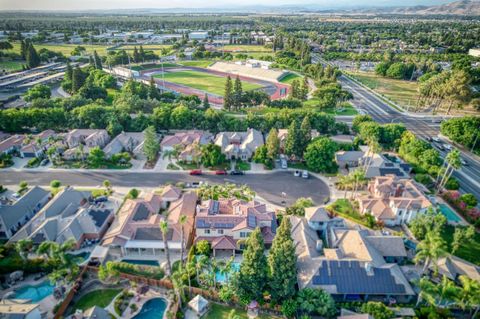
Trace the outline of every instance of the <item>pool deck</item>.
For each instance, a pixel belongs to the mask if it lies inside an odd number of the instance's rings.
[[[166,293],[156,290],[156,288],[150,287],[149,291],[145,295],[140,295],[133,289],[129,290],[135,295],[130,301],[129,305],[121,316],[117,315],[114,308],[114,303],[118,296],[118,295],[114,298],[110,304],[105,308],[108,312],[112,314],[112,316],[118,319],[130,319],[136,316],[141,310],[144,304],[148,301],[152,299],[159,298],[163,298],[167,303],[163,318],[167,319],[166,315],[169,308],[171,304],[170,297]],[[137,310],[132,313],[130,309],[130,304],[136,304]]]
[[[465,220],[463,216],[456,212],[455,209],[444,200],[440,197],[438,197],[436,198],[437,202],[437,205],[441,204],[444,205],[449,208],[450,211],[457,216],[460,220],[459,222],[448,220],[448,217],[444,215],[447,219],[448,224],[455,226],[469,226],[470,224]]]

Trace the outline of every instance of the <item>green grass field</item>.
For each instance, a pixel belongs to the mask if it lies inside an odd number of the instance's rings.
[[[166,81],[178,84],[187,86],[204,91],[218,95],[223,96],[226,80],[226,78],[197,71],[181,71],[177,72],[165,73],[164,77]],[[246,91],[261,88],[261,85],[256,84],[248,82],[242,82],[242,88]],[[158,78],[162,77],[160,74],[155,76]]]
[[[137,71],[142,71],[154,69],[158,69],[162,67],[162,65],[161,64],[153,63],[152,64],[136,65],[131,66],[131,69]],[[163,63],[163,67],[166,68],[177,67],[178,65],[174,63]]]
[[[455,254],[457,256],[473,263],[480,266],[480,234],[476,233],[472,242],[468,243],[467,242],[463,242],[458,250]],[[451,251],[451,244],[453,241],[453,236],[455,229],[453,226],[447,225],[443,230],[441,234],[443,238],[447,244],[449,253]]]
[[[280,80],[281,83],[290,84],[295,80],[297,79],[299,80],[303,78],[301,75],[294,73],[289,73]]]
[[[85,310],[94,306],[102,307],[103,308],[109,305],[113,298],[122,291],[119,289],[104,289],[102,290],[98,290],[92,291],[88,293],[79,299],[77,303],[75,303],[74,308],[77,309]]]
[[[379,76],[372,72],[359,72],[357,73],[351,73],[351,75],[368,87],[374,90],[378,93],[388,98],[402,107],[406,107],[409,105],[415,105],[417,98],[418,83],[416,82],[392,79]]]
[[[225,51],[233,51],[237,53],[240,52],[266,52],[264,53],[272,52],[272,49],[261,45],[237,45],[233,44],[231,45],[225,45],[224,48]]]
[[[70,56],[73,49],[79,45],[75,44],[33,44],[37,51],[43,48],[56,52],[60,52],[66,56]],[[106,55],[106,49],[110,46],[104,45],[95,45],[81,44],[80,46],[84,47],[88,53],[92,53],[95,49],[99,55]],[[20,54],[20,43],[14,42],[12,51]]]
[[[22,69],[22,65],[26,64],[25,63],[25,61],[0,61],[0,71],[2,71],[4,70],[8,72],[21,71]]]

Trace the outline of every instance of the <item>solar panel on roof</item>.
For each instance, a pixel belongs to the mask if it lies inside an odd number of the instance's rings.
[[[396,282],[394,277],[389,269],[379,268],[372,268],[373,275],[369,275],[363,266],[357,261],[323,261],[319,267],[318,274],[314,276],[312,281],[314,285],[336,285],[338,294],[404,294],[406,291],[404,286]]]

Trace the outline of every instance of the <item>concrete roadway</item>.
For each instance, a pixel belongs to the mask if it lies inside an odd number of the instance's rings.
[[[353,102],[357,107],[362,109],[372,116],[374,120],[380,123],[403,123],[407,129],[413,132],[416,136],[425,140],[428,137],[433,137],[439,135],[440,124],[432,121],[433,117],[418,117],[406,115],[395,109],[379,98],[361,85],[342,75],[339,80],[343,87],[352,92],[354,98]],[[464,166],[453,174],[456,178],[460,180],[461,187],[461,191],[471,193],[480,199],[480,163],[467,152],[462,152],[462,156],[469,166]],[[443,158],[446,156],[447,152],[437,148]],[[433,142],[434,147],[437,146]]]
[[[114,187],[155,187],[167,183],[203,181],[211,184],[228,182],[251,187],[260,197],[278,206],[284,206],[283,200],[289,206],[300,197],[311,197],[316,204],[322,204],[330,195],[329,187],[321,180],[313,176],[308,179],[304,179],[300,177],[294,177],[292,172],[282,171],[263,174],[249,174],[241,176],[217,176],[213,175],[191,176],[186,173],[136,172],[114,171],[108,172],[91,170],[73,171],[63,170],[33,171],[23,170],[19,171],[9,170],[2,170],[0,174],[0,185],[17,185],[21,181],[25,180],[31,185],[47,186],[54,179],[61,181],[63,185],[96,187],[101,185],[104,180],[108,179]],[[282,192],[286,194],[286,198],[282,198]]]

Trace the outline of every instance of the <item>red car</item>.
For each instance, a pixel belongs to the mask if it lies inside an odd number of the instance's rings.
[[[190,171],[190,175],[202,175],[202,170],[198,170],[200,169],[196,170],[192,170]]]
[[[215,175],[227,175],[227,171],[223,170],[216,170],[215,173]]]

